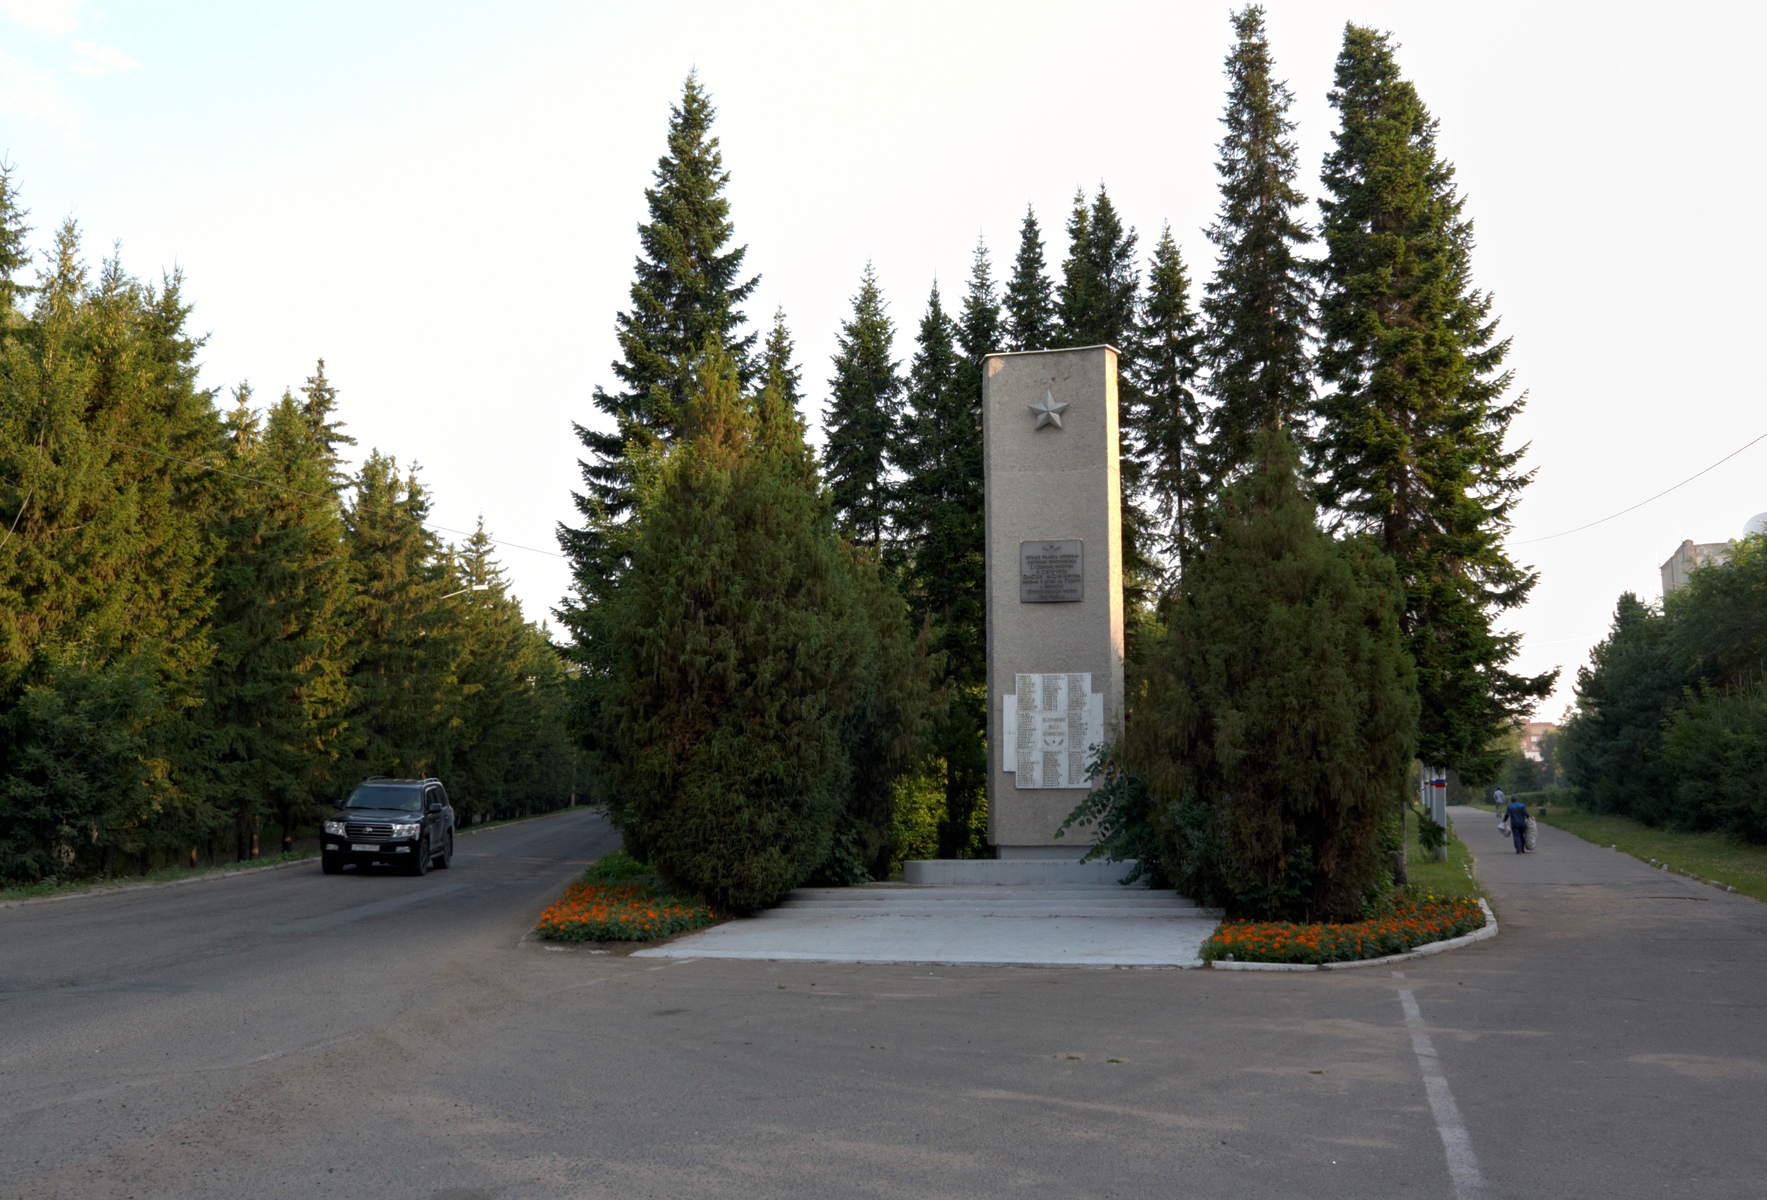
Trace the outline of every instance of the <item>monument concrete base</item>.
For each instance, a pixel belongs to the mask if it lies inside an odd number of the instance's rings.
[[[1115,886],[1132,868],[1132,864],[1097,861],[1083,864],[1073,848],[1035,847],[1038,852],[1060,849],[1065,857],[1055,858],[1044,854],[968,860],[911,860],[903,863],[903,882],[911,885],[956,886],[1012,885],[1031,886]]]
[[[1108,884],[1001,886],[919,886],[895,884],[799,889],[778,906],[750,919],[731,921],[637,953],[633,957],[762,960],[811,962],[1076,967],[1201,967],[1200,948],[1217,926],[1218,916],[1173,893],[1118,887],[1113,877]],[[987,860],[951,866],[1012,867],[1079,867],[1081,863],[1018,863]]]

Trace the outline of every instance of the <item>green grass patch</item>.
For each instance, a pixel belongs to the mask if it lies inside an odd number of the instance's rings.
[[[1718,833],[1690,833],[1650,827],[1628,817],[1596,813],[1570,807],[1551,806],[1538,813],[1543,822],[1601,846],[1610,846],[1652,865],[1666,864],[1670,870],[1722,885],[1759,900],[1767,901],[1767,847],[1752,845]]]
[[[314,858],[318,855],[318,850],[305,850],[262,857],[257,859],[195,867],[169,867],[134,875],[118,876],[106,879],[52,879],[30,884],[0,888],[0,903],[54,896],[106,891],[134,885],[175,882],[205,876],[231,873]]]
[[[671,895],[663,890],[653,868],[618,850],[590,865],[581,879],[568,885],[564,896],[542,913],[535,930],[544,939],[562,941],[648,941],[709,926],[718,919],[709,907],[696,900]]]
[[[1421,810],[1414,807],[1407,816],[1407,871],[1410,884],[1417,888],[1443,896],[1478,896],[1483,894],[1473,869],[1472,857],[1463,841],[1464,831],[1458,828],[1451,816],[1446,860],[1437,860],[1425,850],[1420,840]],[[1494,816],[1489,830],[1493,843],[1497,839]]]

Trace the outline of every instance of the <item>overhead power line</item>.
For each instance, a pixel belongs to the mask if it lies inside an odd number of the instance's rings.
[[[1760,442],[1767,439],[1767,433],[1763,433],[1727,455],[1692,475],[1654,495],[1616,512],[1592,522],[1545,537],[1530,539],[1514,544],[1521,545],[1534,544],[1575,534],[1610,521],[1651,503],[1673,492],[1706,474]]]
[[[318,499],[334,499],[334,494],[315,493],[273,481],[247,475],[218,466],[185,459],[156,450],[109,439],[93,437],[96,441],[154,456],[204,471],[208,471],[255,483],[274,489]],[[540,549],[502,540],[485,535],[487,541],[500,547],[517,549],[538,554],[561,558],[566,556],[558,552]],[[437,531],[454,533],[466,537],[474,536],[474,532],[456,529],[431,522],[425,522]]]

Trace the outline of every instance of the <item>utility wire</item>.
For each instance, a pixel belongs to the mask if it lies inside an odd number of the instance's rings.
[[[315,493],[265,479],[250,476],[224,468],[181,458],[155,450],[109,439],[93,437],[95,441],[148,454],[200,470],[214,472],[279,490],[318,499],[336,499],[335,494]],[[505,541],[485,535],[486,540],[497,546],[518,549],[533,553],[562,558],[563,554]],[[475,536],[471,532],[429,523],[436,530],[466,537]]]
[[[1646,499],[1593,522],[1551,535],[1514,543],[1518,545],[1528,545],[1556,539],[1586,530],[1620,517],[1667,495],[1690,483],[1760,442],[1767,439],[1767,433],[1763,433],[1724,457],[1676,484]]]

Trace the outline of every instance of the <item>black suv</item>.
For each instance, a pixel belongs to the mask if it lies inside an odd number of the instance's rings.
[[[423,875],[433,866],[446,869],[452,859],[455,815],[442,784],[436,779],[409,780],[373,777],[358,785],[339,810],[323,822],[322,867],[325,874],[338,874],[348,862],[363,868],[377,861],[404,867],[409,873]]]

